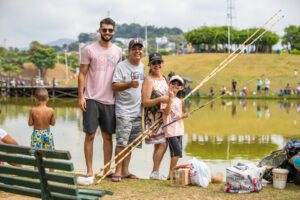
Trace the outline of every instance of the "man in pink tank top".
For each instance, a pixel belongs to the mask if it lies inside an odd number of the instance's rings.
[[[112,77],[116,66],[122,59],[122,50],[110,41],[115,33],[115,22],[109,18],[105,18],[100,23],[99,31],[101,35],[101,40],[88,45],[83,49],[80,71],[78,81],[79,103],[80,107],[83,112],[83,126],[85,134],[84,148],[85,158],[87,169],[87,176],[93,176],[92,162],[93,154],[93,145],[96,129],[100,126],[103,141],[104,159],[104,164],[110,161],[112,157],[112,134],[115,133],[115,99],[111,84],[112,82]],[[104,173],[110,169],[108,168]]]

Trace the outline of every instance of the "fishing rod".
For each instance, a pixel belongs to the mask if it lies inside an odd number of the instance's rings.
[[[141,138],[138,139],[140,140],[130,143],[135,145],[130,145],[133,147],[116,163],[115,164],[115,165],[98,180],[97,183],[100,183],[107,175],[111,173],[113,169],[123,161],[138,145],[152,133],[148,131],[143,133]],[[187,113],[190,114],[191,114],[196,111],[202,108],[203,108],[208,105],[212,102],[224,96],[226,94],[223,94],[218,96],[204,104],[189,112]],[[181,117],[163,126],[162,128],[166,127],[184,118],[184,113]],[[245,84],[243,87],[247,85],[251,82],[257,78],[256,76],[255,78],[251,79],[245,83]],[[265,76],[263,75],[259,76],[261,77]],[[160,124],[156,124],[158,128],[158,126]],[[118,156],[120,156],[119,153]]]
[[[154,125],[151,130],[150,128],[143,132],[137,140],[135,140],[131,143],[130,144],[131,148],[126,148],[127,151],[125,155],[121,158],[97,181],[97,185],[99,183],[117,167],[128,155],[130,155],[133,150],[143,141],[152,134],[152,129],[155,129],[160,126],[160,123],[155,123],[155,127]],[[118,154],[114,159],[115,160],[122,155],[122,154],[126,152],[124,150]],[[158,120],[158,122],[161,122],[163,120]]]
[[[224,65],[226,66],[228,65],[224,62],[229,62],[228,64],[238,55],[242,53],[245,49],[256,41],[263,35],[267,32],[267,29],[261,34],[253,40],[250,44],[246,44],[249,40],[257,34],[261,29],[262,28],[258,28],[250,37],[248,37],[242,45],[233,52],[212,71],[193,89],[190,93],[185,96],[184,100],[185,100],[189,97],[202,86],[202,85],[213,77],[220,71],[225,68]],[[274,14],[263,26],[265,26],[271,22],[281,11],[280,9],[279,11]],[[270,27],[271,28],[281,20],[284,16],[282,16],[282,17],[276,20]]]
[[[176,119],[172,121],[167,124],[162,126],[162,128],[164,128],[180,120],[184,119],[186,115],[190,115],[198,110],[199,110],[204,107],[210,104],[216,100],[221,98],[225,96],[226,94],[227,93],[220,95],[212,99],[206,103],[194,109],[193,110],[186,113],[185,113]],[[247,86],[249,83],[257,79],[257,77],[254,78],[249,80],[245,83],[243,87]],[[264,74],[262,74],[262,75],[258,77],[260,78],[264,77]]]
[[[249,44],[246,44],[242,50],[237,54],[230,59],[229,60],[227,59],[226,63],[223,64],[223,66],[219,67],[219,65],[207,76],[186,96],[183,100],[185,100],[193,93],[214,76],[220,71],[223,69],[239,55],[240,55],[240,53],[250,45],[251,45],[261,37],[268,31],[266,30],[257,37]],[[104,170],[106,168],[123,153],[129,149],[131,149],[124,157],[121,161],[122,162],[129,154],[133,149],[132,147],[137,141],[141,142],[144,140],[139,141],[141,138],[144,139],[148,137],[148,135],[146,134],[142,134],[137,138],[130,144],[126,147],[117,155],[100,170],[102,172],[97,173],[96,177],[97,176],[99,176]],[[104,179],[116,166],[115,164],[114,168],[112,168],[108,171],[110,172],[105,173],[97,183]],[[161,123],[162,123],[162,119],[161,119],[157,121],[152,125],[156,125],[155,126]],[[283,18],[283,16],[274,23],[270,26],[272,27],[277,23]],[[142,133],[149,132],[152,126],[151,127]],[[269,19],[268,22],[270,21]],[[120,163],[119,161],[118,164]]]
[[[141,133],[136,139],[127,146],[119,153],[101,168],[95,175],[97,178],[97,176],[101,176],[102,172],[113,162],[117,159],[126,151],[132,147],[135,143],[136,142],[146,134],[149,135],[148,132],[149,132],[157,128],[157,124],[158,125],[162,122],[162,118],[161,120],[158,120],[154,123],[146,130]]]

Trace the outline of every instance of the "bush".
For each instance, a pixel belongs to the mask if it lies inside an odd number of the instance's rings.
[[[296,49],[292,49],[290,53],[296,55],[300,55],[300,51]]]
[[[158,52],[162,55],[169,55],[169,52],[165,50],[161,50]]]

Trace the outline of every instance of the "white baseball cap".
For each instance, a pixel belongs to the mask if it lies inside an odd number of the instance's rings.
[[[184,83],[184,82],[182,78],[178,75],[175,75],[170,78],[170,82],[177,80],[178,81],[182,83],[183,85]]]

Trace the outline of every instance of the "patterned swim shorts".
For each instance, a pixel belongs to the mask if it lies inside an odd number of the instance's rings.
[[[44,130],[35,130],[32,132],[31,141],[31,147],[36,148],[34,149],[39,149],[54,150],[54,146],[53,135],[49,128]]]

